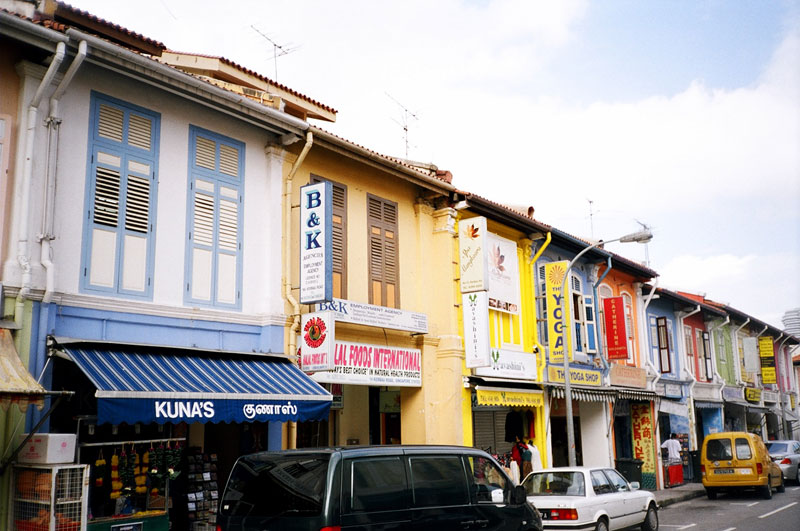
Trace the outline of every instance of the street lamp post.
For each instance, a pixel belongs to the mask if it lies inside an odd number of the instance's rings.
[[[569,317],[566,313],[566,305],[565,301],[568,294],[566,290],[570,270],[580,257],[602,244],[616,242],[626,243],[630,242],[647,243],[652,239],[652,233],[646,229],[614,239],[597,242],[587,247],[577,254],[568,264],[561,282],[561,301],[560,301],[562,320],[563,367],[565,384],[564,388],[565,394],[567,428],[568,458],[570,467],[576,466],[575,440],[572,407],[571,388],[569,368],[569,353],[571,345],[567,343],[568,338],[567,331],[569,324]]]

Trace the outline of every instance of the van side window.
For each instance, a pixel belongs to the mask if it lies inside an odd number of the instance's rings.
[[[395,510],[404,509],[407,505],[406,498],[407,484],[405,470],[401,456],[375,457],[355,459],[346,462],[344,480],[345,513]]]
[[[706,458],[711,461],[724,460],[732,460],[731,443],[730,439],[713,439],[708,442],[706,450]]]
[[[477,503],[497,503],[492,500],[492,491],[500,491],[503,495],[506,504],[505,495],[508,490],[508,482],[506,477],[494,462],[484,457],[468,457],[467,460],[471,477],[470,479],[471,483],[470,488],[475,494]]]
[[[455,456],[411,456],[409,460],[410,465],[413,501],[415,507],[421,507],[463,505],[469,503],[467,490],[466,477],[461,457]]]
[[[736,438],[735,444],[737,459],[744,460],[752,458],[752,454],[748,439],[744,438]]]

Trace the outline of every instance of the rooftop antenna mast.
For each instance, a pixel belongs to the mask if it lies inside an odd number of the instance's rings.
[[[277,43],[253,25],[249,26],[257,33],[266,40],[273,46],[273,57],[275,73],[274,78],[277,83],[278,78],[277,63],[277,58],[280,56],[286,55],[296,50],[298,46],[293,47],[283,46]]]
[[[593,220],[593,200],[589,199],[587,199],[587,200],[589,204],[589,208],[590,230],[590,235],[591,239],[594,239]]]
[[[645,266],[649,268],[650,267],[649,248],[649,242],[645,242],[644,247],[645,245]],[[642,227],[642,230],[651,231],[651,226],[644,223],[638,220],[634,220]]]
[[[404,132],[405,152],[405,158],[408,159],[409,157],[409,140],[408,136],[409,126],[409,118],[413,118],[415,120],[419,120],[418,116],[407,108],[387,92],[386,91],[386,95],[391,99],[401,108],[403,112],[403,116],[402,123],[392,119],[402,127]]]

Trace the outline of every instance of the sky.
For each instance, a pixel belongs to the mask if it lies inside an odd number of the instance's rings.
[[[582,238],[611,240],[649,225],[655,236],[649,244],[608,244],[605,248],[657,270],[659,287],[702,294],[780,328],[785,311],[800,307],[800,4],[797,0],[595,1],[471,0],[337,1],[272,0],[227,2],[203,0],[71,0],[71,5],[161,42],[172,50],[222,56],[338,110],[337,123],[316,123],[324,129],[383,154],[437,165],[452,172],[454,185],[506,205],[533,206],[535,219]]]

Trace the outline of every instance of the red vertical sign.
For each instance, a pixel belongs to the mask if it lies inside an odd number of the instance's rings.
[[[607,356],[608,359],[628,359],[628,352],[625,321],[624,318],[624,305],[622,297],[611,297],[603,300],[604,319],[606,339],[608,351]]]

